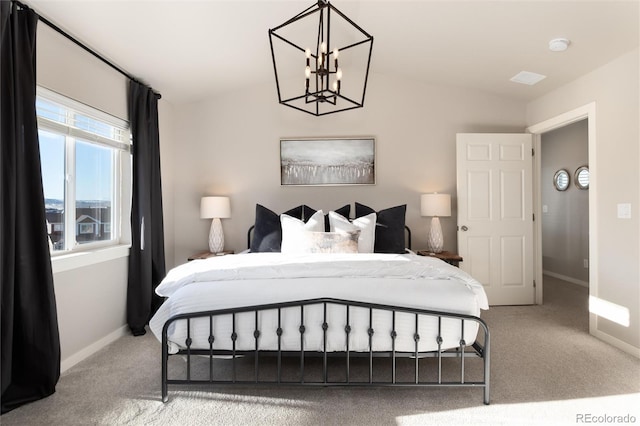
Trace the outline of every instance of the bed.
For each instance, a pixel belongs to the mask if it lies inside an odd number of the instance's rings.
[[[317,231],[308,231],[313,215],[293,224],[321,241],[312,244],[322,252],[309,251],[299,252],[300,239],[291,244],[289,226],[281,216],[280,244],[277,251],[265,250],[192,261],[172,269],[155,291],[166,300],[150,321],[150,329],[162,343],[162,399],[167,402],[169,385],[266,385],[479,387],[483,389],[483,403],[489,404],[489,331],[479,312],[489,308],[483,286],[461,270],[436,258],[420,256],[409,250],[398,253],[372,252],[375,236],[370,239],[360,233],[338,232],[317,214]],[[177,377],[169,373],[170,359],[185,360]],[[479,364],[471,368],[477,374],[471,379],[467,378],[468,358],[475,358]],[[380,211],[372,222],[379,227]]]

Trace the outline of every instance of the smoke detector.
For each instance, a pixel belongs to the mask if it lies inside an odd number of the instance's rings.
[[[549,48],[551,51],[558,52],[566,51],[570,44],[570,40],[569,40],[565,38],[558,38],[551,40],[549,43]]]

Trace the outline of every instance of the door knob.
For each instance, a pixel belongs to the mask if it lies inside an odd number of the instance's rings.
[[[468,231],[469,228],[467,226],[463,225],[461,228],[462,231]]]

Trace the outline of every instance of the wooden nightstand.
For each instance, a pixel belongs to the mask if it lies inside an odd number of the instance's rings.
[[[222,252],[218,253],[213,253],[207,250],[208,251],[203,251],[188,257],[188,261],[190,261],[198,259],[206,259],[211,257],[215,257],[227,255],[234,254],[234,250],[226,250]]]
[[[435,257],[444,261],[454,266],[459,267],[459,262],[463,261],[462,257],[455,253],[444,251],[440,253],[434,253],[427,250],[418,250],[417,253],[418,255],[425,256]]]

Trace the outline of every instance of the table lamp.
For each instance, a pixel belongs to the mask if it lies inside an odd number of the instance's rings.
[[[427,235],[427,242],[428,250],[437,253],[443,252],[444,243],[442,230],[439,217],[447,217],[451,216],[451,198],[450,194],[445,194],[434,193],[430,194],[425,194],[421,195],[421,216],[428,216],[432,217],[431,226]]]
[[[228,197],[218,196],[201,197],[200,213],[200,217],[204,219],[212,219],[212,221],[209,236],[209,250],[213,253],[219,253],[223,251],[224,247],[224,236],[220,218],[230,218],[230,201]]]

